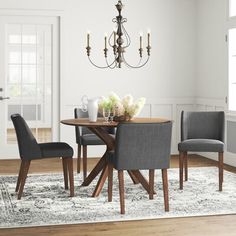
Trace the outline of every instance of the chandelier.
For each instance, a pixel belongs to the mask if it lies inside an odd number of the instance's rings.
[[[119,0],[117,4],[115,5],[117,10],[118,10],[119,15],[114,18],[113,18],[112,22],[116,24],[115,28],[109,37],[106,34],[104,39],[105,43],[104,52],[106,66],[99,66],[94,63],[90,57],[91,52],[90,41],[90,34],[88,31],[87,36],[87,45],[86,49],[88,58],[92,65],[96,66],[95,67],[103,69],[108,68],[112,69],[117,68],[121,68],[122,64],[122,63],[131,68],[140,68],[146,65],[149,60],[150,56],[151,47],[150,44],[150,32],[147,33],[147,48],[146,46],[147,53],[147,57],[144,62],[143,59],[143,36],[141,32],[140,34],[139,41],[140,45],[138,50],[139,54],[139,63],[136,65],[132,65],[127,62],[125,57],[126,49],[130,46],[131,42],[131,41],[130,37],[125,28],[123,24],[127,22],[127,19],[122,17],[121,13],[124,6],[121,0]],[[108,46],[112,49],[113,53],[113,57],[110,63],[108,60],[108,50],[109,52]]]

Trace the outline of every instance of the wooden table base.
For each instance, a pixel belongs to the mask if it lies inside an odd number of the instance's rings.
[[[103,157],[102,157],[94,168],[87,177],[82,184],[82,186],[88,186],[99,174],[102,171],[94,191],[92,195],[92,197],[96,197],[99,196],[100,193],[108,176],[108,163],[105,156],[106,156],[106,152]],[[140,183],[149,194],[149,184],[145,177],[143,176],[139,170],[129,170],[128,173],[132,180],[134,184],[138,184]]]
[[[87,177],[82,184],[82,186],[87,186],[98,176],[100,172],[102,172],[100,176],[95,189],[92,195],[93,197],[97,197],[100,193],[108,176],[108,152],[114,150],[115,146],[115,140],[114,136],[111,136],[104,127],[115,127],[119,124],[117,122],[109,123],[104,123],[101,119],[97,122],[89,122],[85,119],[73,119],[61,121],[63,124],[77,126],[84,126],[88,128],[102,140],[103,140],[107,147],[107,149],[103,156],[99,161],[94,168]],[[149,194],[150,189],[148,181],[144,177],[139,170],[129,170],[128,173],[134,184],[140,183]],[[165,120],[159,119],[155,119],[147,118],[149,119],[141,118],[136,118],[136,122],[148,122],[146,121],[153,122],[165,122]]]
[[[90,173],[86,178],[82,184],[82,186],[88,186],[99,174],[104,168],[105,167],[107,162],[106,157],[105,158],[106,152],[104,155],[99,161]]]

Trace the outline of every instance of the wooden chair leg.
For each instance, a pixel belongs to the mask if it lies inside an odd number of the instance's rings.
[[[124,191],[124,177],[123,170],[118,170],[118,174],[119,186],[120,204],[120,212],[121,214],[125,214],[125,206]]]
[[[19,190],[17,198],[19,200],[21,199],[24,187],[28,172],[30,166],[30,162],[32,161],[28,160],[30,161],[26,160],[28,161],[22,161],[24,162],[23,164],[22,173],[21,177]]]
[[[67,162],[69,175],[70,191],[70,197],[74,197],[74,182],[73,167],[73,158],[67,158]]]
[[[162,175],[163,187],[164,199],[165,211],[168,212],[169,210],[169,203],[168,188],[168,180],[167,169],[162,169]]]
[[[63,168],[64,182],[65,189],[68,190],[68,159],[64,157],[62,159]]]
[[[188,156],[187,152],[184,152],[184,162],[185,176],[185,181],[188,181]]]
[[[149,193],[149,199],[153,199],[154,191],[154,178],[155,170],[153,169],[151,170],[149,170],[149,184],[150,188]]]
[[[21,161],[18,177],[16,187],[15,192],[18,192],[20,185],[22,177],[22,175],[24,167],[24,161],[21,160]]]
[[[82,145],[78,144],[77,153],[77,173],[80,173],[80,171],[81,167],[80,169],[81,163],[81,146]]]
[[[223,165],[224,157],[223,152],[219,152],[218,155],[218,159],[220,160],[218,160],[219,176],[219,191],[222,191],[223,179],[223,167],[224,163]]]
[[[183,162],[184,154],[185,153],[181,152],[179,154],[179,176],[180,188],[182,191],[183,187]]]
[[[87,176],[87,146],[85,145],[83,145],[83,180],[85,180]]]
[[[108,165],[108,202],[112,202],[112,196],[113,180],[113,165],[114,164],[110,163]]]

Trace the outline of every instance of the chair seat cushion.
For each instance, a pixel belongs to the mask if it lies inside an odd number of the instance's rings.
[[[53,142],[51,143],[43,143],[39,144],[41,150],[42,156],[43,158],[58,157],[72,157],[73,155],[73,148],[69,145],[67,143],[61,142]]]
[[[210,139],[189,139],[183,141],[178,144],[178,150],[181,151],[186,151],[203,152],[223,152],[224,150],[224,143],[218,140]]]
[[[105,145],[103,141],[97,136],[94,134],[85,134],[81,136],[81,144],[84,145]]]
[[[84,134],[86,135],[82,135],[81,138],[81,145],[105,145],[105,144],[97,135],[93,134]],[[115,137],[115,135],[110,134],[110,136]]]

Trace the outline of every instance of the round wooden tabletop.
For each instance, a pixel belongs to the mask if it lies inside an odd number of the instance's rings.
[[[112,122],[106,123],[103,118],[98,118],[96,122],[91,122],[87,119],[89,118],[79,118],[75,119],[72,119],[62,120],[61,123],[66,125],[77,126],[96,127],[115,127],[120,123],[118,122]],[[160,123],[169,122],[170,120],[162,118],[135,118],[130,121],[125,122],[128,123]]]

